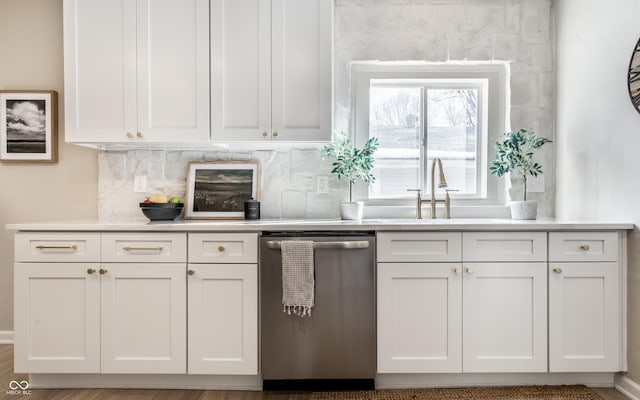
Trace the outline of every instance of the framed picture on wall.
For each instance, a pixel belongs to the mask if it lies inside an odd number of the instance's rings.
[[[27,90],[2,90],[0,94],[0,162],[57,162],[57,136],[58,132],[57,121],[57,92],[53,91]]]
[[[188,167],[187,187],[185,203],[185,219],[244,219],[244,202],[252,198],[258,201],[260,176],[260,167],[258,162],[191,162]]]

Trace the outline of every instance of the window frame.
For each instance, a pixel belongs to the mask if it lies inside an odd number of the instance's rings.
[[[504,206],[506,198],[504,180],[489,173],[488,164],[495,154],[495,150],[492,145],[502,133],[508,130],[509,111],[507,107],[509,95],[509,65],[505,62],[494,62],[478,64],[472,63],[455,64],[451,63],[410,63],[362,62],[352,64],[352,111],[351,125],[352,139],[357,146],[362,146],[369,137],[369,101],[371,82],[378,80],[388,80],[390,85],[394,80],[401,86],[407,84],[407,80],[419,80],[430,83],[434,87],[440,85],[447,86],[456,81],[487,81],[484,97],[487,107],[480,108],[478,118],[478,129],[481,129],[481,118],[486,120],[486,133],[478,132],[478,173],[477,182],[481,185],[477,191],[485,197],[470,198],[466,196],[456,196],[452,193],[452,208],[468,206],[473,206],[472,216],[485,216],[488,206]],[[396,206],[415,206],[415,200],[409,191],[406,197],[398,198],[368,199],[368,186],[364,184],[357,184],[354,189],[354,199],[364,202],[368,208],[376,207],[389,208]],[[425,141],[421,145],[421,181],[424,186],[423,191],[428,192],[427,177],[430,167],[427,163]],[[441,79],[449,82],[432,83]],[[422,83],[415,86],[426,86]],[[426,100],[423,105],[426,109]]]

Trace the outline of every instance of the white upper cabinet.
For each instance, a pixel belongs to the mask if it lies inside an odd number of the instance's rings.
[[[65,108],[66,141],[84,143],[134,142],[205,142],[209,140],[209,0],[64,0]]]
[[[333,1],[327,0],[212,0],[211,5],[211,56],[212,140],[217,141],[330,141],[332,121],[332,39]]]

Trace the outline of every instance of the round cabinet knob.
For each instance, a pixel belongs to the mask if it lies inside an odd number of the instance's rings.
[[[219,252],[223,252],[225,251],[225,247],[223,246],[219,246],[218,249]]]
[[[87,274],[91,275],[92,274],[96,272],[96,269],[92,268],[88,268],[87,270]]]
[[[107,273],[108,271],[109,270],[105,269],[100,268],[98,272],[99,272],[100,275],[103,275]]]
[[[142,137],[143,139],[143,134],[141,132],[137,132],[136,137],[141,139]]]
[[[460,274],[461,272],[460,268],[454,268],[453,271],[455,274]]]
[[[130,139],[133,138],[133,134],[131,132],[127,132],[126,135],[126,137]]]
[[[581,245],[580,248],[581,249],[585,251],[587,251],[591,248],[590,247],[588,244],[583,244],[585,245]]]
[[[557,268],[553,268],[553,272],[556,273],[560,274],[561,272],[562,274],[562,268],[556,267]]]
[[[267,132],[263,132],[262,135],[262,136],[266,138],[268,135],[268,133]]]
[[[189,269],[187,272],[189,276],[193,276],[195,274],[195,270]]]
[[[466,272],[469,274],[473,274],[473,269],[468,267],[467,269],[466,267]]]
[[[278,137],[278,135],[279,135],[277,131],[275,132],[273,132],[272,136],[274,137]]]

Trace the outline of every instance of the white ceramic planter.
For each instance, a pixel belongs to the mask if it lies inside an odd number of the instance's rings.
[[[340,212],[342,220],[361,220],[363,215],[363,202],[340,202]]]
[[[537,201],[513,201],[510,203],[511,213],[511,218],[515,220],[535,220],[537,217]]]

